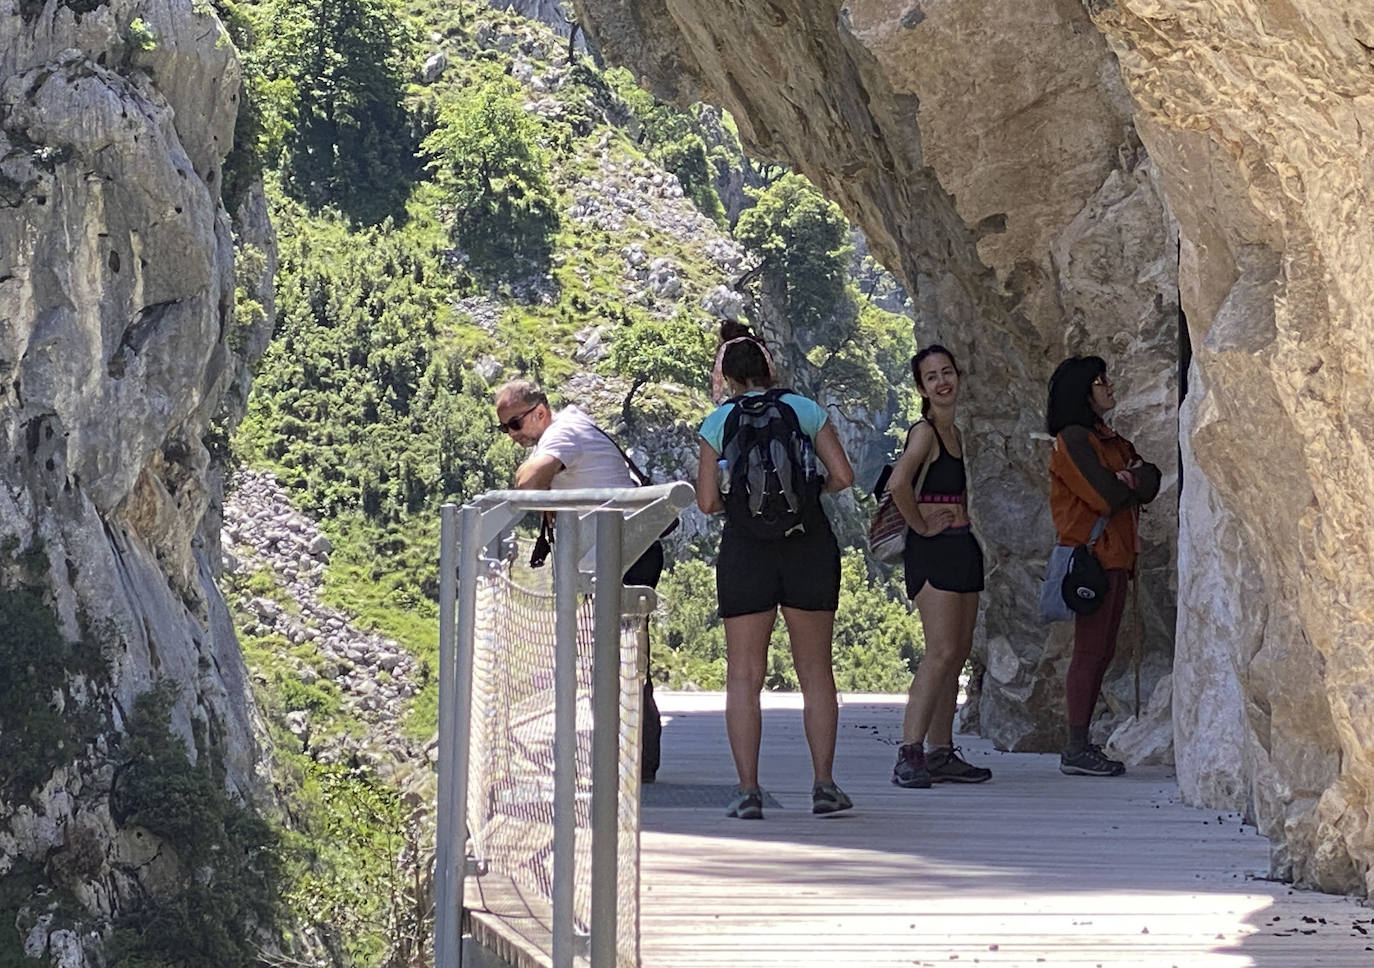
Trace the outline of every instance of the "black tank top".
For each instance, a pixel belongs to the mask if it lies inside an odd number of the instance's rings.
[[[955,457],[948,452],[939,433],[931,424],[937,440],[939,454],[927,471],[918,500],[930,503],[950,503],[962,497],[966,490],[966,477],[964,463],[961,457]]]

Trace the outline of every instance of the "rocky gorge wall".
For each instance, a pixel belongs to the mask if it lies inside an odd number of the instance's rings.
[[[1013,5],[987,0],[576,0],[579,17],[609,60],[626,64],[668,100],[707,100],[731,111],[749,151],[794,164],[843,207],[916,300],[919,339],[950,344],[969,373],[963,416],[970,438],[976,517],[986,541],[990,571],[978,651],[987,668],[974,716],[979,729],[1007,748],[1049,748],[1058,743],[1066,631],[1034,627],[1028,609],[1051,535],[1044,500],[1043,387],[1057,359],[1071,352],[1095,352],[1109,359],[1121,403],[1112,421],[1165,471],[1165,488],[1144,520],[1142,697],[1147,716],[1126,722],[1134,689],[1128,660],[1114,666],[1106,697],[1117,746],[1138,762],[1173,753],[1185,799],[1249,812],[1272,842],[1274,874],[1326,889],[1374,893],[1374,729],[1370,541],[1370,264],[1371,98],[1374,3],[1313,0],[1033,0]]]
[[[50,695],[36,698],[90,724],[40,790],[7,787],[0,794],[0,879],[38,870],[44,896],[76,899],[67,909],[33,897],[25,954],[78,965],[83,939],[166,886],[167,862],[152,863],[149,842],[112,818],[113,749],[138,696],[165,677],[181,687],[170,723],[196,757],[213,757],[233,794],[246,799],[258,788],[253,706],[234,632],[218,588],[220,475],[206,443],[239,419],[248,381],[248,362],[270,335],[275,242],[259,192],[240,199],[233,223],[221,199],[222,166],[232,144],[240,81],[237,56],[210,6],[172,0],[113,0],[100,4],[0,0],[0,433],[7,457],[0,466],[0,593],[7,607],[23,595],[54,612],[62,640],[98,645],[100,655]],[[261,278],[238,280],[268,311],[252,321],[235,318],[235,240],[261,252]],[[18,682],[50,657],[22,656],[0,676]],[[21,733],[25,724],[5,721],[0,710],[0,732]],[[96,850],[72,862],[84,843]]]
[[[1181,785],[1190,796],[1211,803],[1250,803],[1274,845],[1275,873],[1330,890],[1374,890],[1374,710],[1368,689],[1374,680],[1374,576],[1370,556],[1371,406],[1370,271],[1374,266],[1374,228],[1367,217],[1374,181],[1369,133],[1374,122],[1374,3],[1176,2],[1090,2],[1095,22],[1113,46],[1136,105],[1136,127],[1160,171],[1183,238],[1181,281],[1197,363],[1180,429],[1199,471],[1197,495],[1188,495],[1179,541],[1181,558],[1191,560],[1180,617],[1179,701],[1175,703]]]

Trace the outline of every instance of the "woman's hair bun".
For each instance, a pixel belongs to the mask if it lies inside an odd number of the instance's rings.
[[[742,337],[756,338],[748,323],[727,319],[722,321],[719,332],[719,338],[722,343],[734,339]]]

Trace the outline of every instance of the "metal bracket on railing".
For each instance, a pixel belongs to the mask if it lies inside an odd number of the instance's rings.
[[[657,604],[657,594],[653,589],[642,586],[623,586],[621,597],[621,615],[648,615],[653,612]]]

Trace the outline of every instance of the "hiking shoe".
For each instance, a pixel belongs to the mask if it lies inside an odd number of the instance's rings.
[[[933,782],[980,783],[989,780],[993,772],[987,768],[972,766],[959,755],[959,747],[953,747],[939,747],[930,751],[926,759],[927,769]]]
[[[818,783],[813,786],[812,793],[812,814],[828,814],[851,809],[853,804],[849,797],[833,783]]]
[[[1106,776],[1118,776],[1125,773],[1125,767],[1123,762],[1108,758],[1096,744],[1089,744],[1080,751],[1073,754],[1067,751],[1061,753],[1060,772],[1067,775]]]
[[[929,788],[932,784],[932,777],[927,765],[923,747],[919,744],[906,744],[899,747],[898,757],[892,773],[891,783],[906,788]]]
[[[763,819],[762,794],[760,790],[741,790],[737,791],[726,812],[727,817],[749,820]]]

